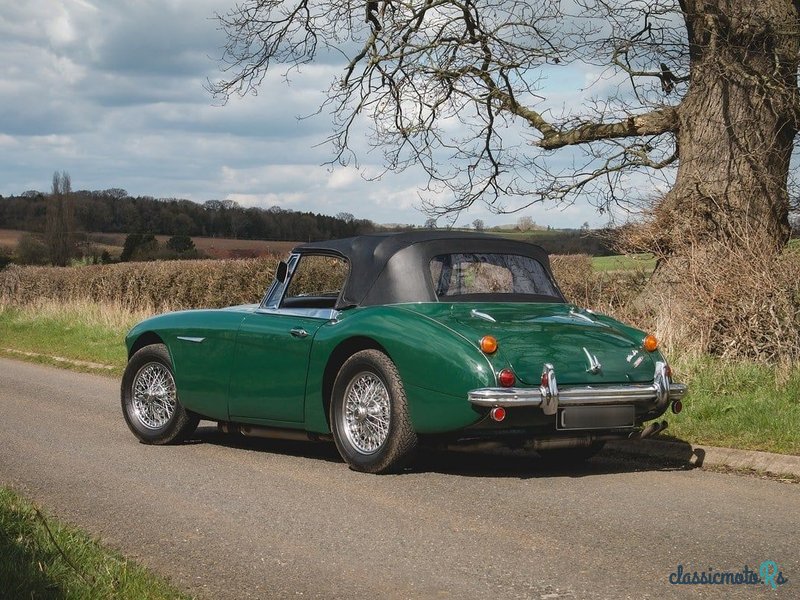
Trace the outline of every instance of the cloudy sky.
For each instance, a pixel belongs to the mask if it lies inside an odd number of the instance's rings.
[[[318,146],[330,132],[330,122],[325,115],[299,121],[297,117],[313,113],[323,99],[323,90],[341,71],[341,65],[316,65],[306,68],[287,85],[278,72],[264,82],[258,96],[232,100],[225,106],[216,106],[203,84],[219,76],[217,60],[224,38],[212,16],[232,6],[232,0],[27,0],[23,2],[4,1],[0,9],[0,195],[13,195],[31,189],[47,191],[54,170],[69,171],[75,189],[125,188],[132,195],[186,198],[200,202],[210,199],[233,199],[245,206],[271,206],[333,214],[344,211],[382,223],[423,223],[426,216],[418,210],[418,188],[426,182],[419,171],[384,176],[380,181],[365,181],[357,169],[323,167],[332,149]],[[563,209],[532,208],[515,215],[493,215],[482,206],[460,216],[459,225],[480,217],[488,224],[514,223],[521,215],[531,215],[537,223],[559,227],[579,227],[584,221],[598,227],[608,220],[586,205],[579,204]],[[366,173],[379,171],[379,154],[359,157]],[[576,82],[579,89],[586,75],[578,73]]]

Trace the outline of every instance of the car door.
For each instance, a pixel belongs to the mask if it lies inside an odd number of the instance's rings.
[[[260,310],[245,318],[241,325],[238,334],[230,389],[229,412],[231,420],[239,418],[298,423],[303,420],[305,387],[311,345],[316,332],[327,320],[323,318],[316,318],[282,312],[278,310]]]
[[[242,321],[237,337],[229,397],[229,416],[231,420],[263,421],[274,425],[303,423],[305,392],[311,346],[319,328],[335,319],[337,312],[334,308],[347,273],[347,262],[338,257],[311,255],[290,259],[286,284],[274,285],[263,306]]]

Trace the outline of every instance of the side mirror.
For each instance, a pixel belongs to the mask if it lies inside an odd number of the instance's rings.
[[[288,264],[284,261],[280,261],[277,266],[275,276],[276,281],[277,281],[283,285],[286,281],[288,273]]]

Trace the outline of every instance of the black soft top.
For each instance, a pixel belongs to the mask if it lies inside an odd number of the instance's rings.
[[[429,262],[437,255],[460,253],[490,253],[520,255],[535,258],[544,268],[552,280],[552,273],[547,253],[540,247],[530,243],[508,239],[484,233],[428,230],[401,233],[380,233],[327,241],[313,242],[295,247],[292,252],[298,254],[333,254],[344,258],[350,263],[350,274],[338,300],[336,308],[409,302],[436,302],[437,298],[431,282]]]

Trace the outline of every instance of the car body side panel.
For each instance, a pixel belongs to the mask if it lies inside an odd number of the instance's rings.
[[[125,340],[129,350],[138,337],[147,332],[155,333],[166,343],[172,359],[176,383],[181,403],[188,409],[210,419],[228,420],[228,392],[236,337],[240,325],[250,309],[185,311],[166,314],[144,321],[133,328]]]
[[[468,426],[479,420],[482,415],[467,401],[467,392],[472,389],[496,384],[491,364],[474,343],[452,330],[431,319],[407,309],[402,305],[366,307],[344,311],[339,320],[326,324],[318,330],[312,349],[306,393],[305,423],[308,431],[329,432],[323,401],[323,376],[329,358],[339,344],[353,338],[370,338],[383,347],[399,370],[407,395],[412,423],[418,433],[446,432]]]

